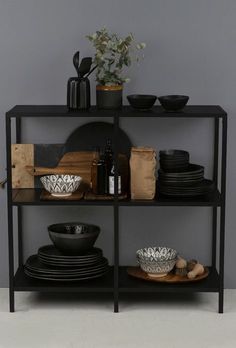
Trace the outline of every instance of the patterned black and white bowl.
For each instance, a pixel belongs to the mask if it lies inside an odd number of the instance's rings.
[[[78,189],[82,179],[80,176],[72,175],[47,175],[49,176],[44,176],[39,179],[42,183],[45,189],[53,195],[51,196],[60,197],[65,197],[69,196]]]
[[[143,271],[147,273],[151,277],[161,277],[165,276],[174,268],[177,258],[177,251],[171,248],[165,247],[149,247],[141,249],[136,252],[137,261]]]

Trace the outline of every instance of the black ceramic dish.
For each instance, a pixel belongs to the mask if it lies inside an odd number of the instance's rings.
[[[178,186],[180,185],[172,186],[166,186],[162,184],[159,185],[159,192],[164,195],[173,196],[189,197],[193,196],[204,195],[213,191],[215,187],[214,183],[210,180],[204,179],[203,181],[199,183],[195,183],[194,185]]]
[[[38,251],[38,255],[41,256],[52,259],[57,260],[61,260],[61,259],[69,261],[76,261],[93,260],[98,258],[96,257],[101,257],[102,255],[102,250],[98,248],[93,248],[82,255],[67,255],[57,249],[56,249],[54,245],[45,245],[47,246],[40,247]]]
[[[53,281],[63,281],[61,282],[68,281],[77,281],[88,280],[97,278],[101,277],[107,273],[109,269],[107,268],[106,270],[100,273],[94,274],[96,275],[91,275],[83,276],[72,278],[67,278],[67,279],[60,277],[62,278],[55,278],[51,276],[42,276],[38,274],[30,272],[26,270],[25,269],[25,274],[30,277],[42,280]]]
[[[189,97],[188,96],[180,95],[166,95],[168,96],[164,96],[158,97],[158,99],[163,108],[167,111],[172,112],[180,111],[184,108],[187,103],[189,99]]]
[[[136,109],[145,110],[150,109],[154,104],[157,98],[155,95],[136,94],[132,95],[128,95],[127,98],[131,106]]]
[[[33,255],[28,258],[26,262],[25,267],[29,270],[41,273],[46,273],[58,275],[65,275],[65,276],[77,274],[78,275],[81,273],[88,273],[98,271],[101,269],[105,268],[108,264],[108,262],[106,258],[102,257],[96,264],[92,265],[87,265],[70,268],[66,269],[66,270],[57,266],[49,266],[43,263],[39,260],[38,255]]]
[[[62,234],[72,235],[89,233],[98,232],[100,231],[100,228],[98,226],[90,224],[87,224],[79,222],[71,222],[67,223],[61,223],[55,224],[48,226],[48,231],[50,231]]]
[[[33,255],[28,258],[24,267],[25,274],[31,277],[40,279],[49,280],[54,280],[63,281],[61,280],[69,281],[82,280],[95,278],[104,275],[108,270],[108,263],[107,259],[102,257],[96,264],[82,267],[64,269],[59,267],[52,266],[46,265],[39,260],[38,255]]]
[[[93,247],[94,244],[99,234],[99,232],[88,233],[84,234],[63,234],[50,231],[49,230],[49,235],[56,248],[65,253],[65,254],[78,255],[85,252]]]
[[[189,153],[187,151],[181,150],[169,149],[171,150],[161,150],[160,153],[159,151],[160,157],[164,157],[168,159],[179,158],[179,157],[182,158],[188,158],[189,160]]]
[[[48,227],[49,235],[56,248],[66,254],[78,254],[83,253],[92,248],[100,232],[100,228],[98,226],[80,223],[67,223],[55,224]]]
[[[189,176],[191,174],[197,174],[204,173],[204,167],[196,164],[189,164],[188,168],[181,170],[183,169],[178,169],[172,170],[174,171],[170,173],[166,173],[162,170],[161,169],[159,170],[160,174],[162,174],[166,176],[172,177],[183,176]]]

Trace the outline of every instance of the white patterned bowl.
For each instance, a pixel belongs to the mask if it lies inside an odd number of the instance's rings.
[[[65,197],[69,196],[78,189],[82,179],[80,176],[72,175],[47,175],[49,176],[44,176],[39,179],[42,183],[45,189],[53,195],[51,196],[60,197]]]
[[[177,251],[171,248],[165,247],[149,247],[141,249],[136,252],[137,260],[142,270],[147,273],[151,277],[161,277],[165,276],[174,268],[177,258]]]

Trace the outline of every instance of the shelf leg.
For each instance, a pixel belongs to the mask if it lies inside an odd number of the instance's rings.
[[[216,268],[216,258],[217,240],[217,207],[213,207],[212,224],[212,267]]]
[[[218,178],[219,158],[219,119],[218,117],[214,119],[214,141],[213,145],[214,149],[213,166],[213,180],[215,184],[215,185],[218,189]],[[216,262],[217,242],[217,215],[218,211],[217,206],[213,207],[212,226],[212,267],[216,268]]]
[[[119,138],[118,140],[119,120],[119,116],[118,114],[114,116],[114,130],[113,134],[114,154],[114,311],[115,313],[119,312],[119,216],[118,193],[118,146]]]
[[[6,114],[6,147],[7,169],[7,197],[8,219],[8,245],[9,267],[9,294],[10,312],[15,312],[14,299],[14,250],[13,227],[13,218],[12,195],[12,184],[11,161],[11,120]]]
[[[119,312],[119,214],[118,209],[119,209],[116,203],[115,202],[114,209],[114,312],[117,313]]]
[[[23,245],[22,226],[22,209],[24,209],[20,206],[18,206],[17,209],[17,217],[18,235],[18,259],[19,267],[23,265]],[[22,131],[21,122],[21,118],[16,118],[16,143],[21,143],[22,138],[21,135],[21,129]]]
[[[226,170],[227,148],[227,117],[223,117],[222,122],[222,150],[221,173],[221,191],[220,226],[220,244],[219,267],[219,274],[220,278],[219,291],[219,313],[223,313],[224,299],[224,260],[225,238],[225,209],[226,187]]]
[[[22,227],[22,207],[18,206],[17,210],[18,234],[18,262],[20,268],[23,264],[23,244]]]

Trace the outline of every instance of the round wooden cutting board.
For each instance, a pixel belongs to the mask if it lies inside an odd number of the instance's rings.
[[[166,283],[180,283],[187,282],[185,283],[199,281],[205,278],[209,275],[209,269],[206,267],[204,267],[205,271],[202,275],[196,276],[196,278],[192,279],[187,278],[187,276],[183,276],[177,275],[173,273],[170,273],[164,277],[156,278],[148,276],[148,274],[143,271],[142,271],[140,267],[129,267],[127,270],[128,274],[131,276],[148,281]]]

